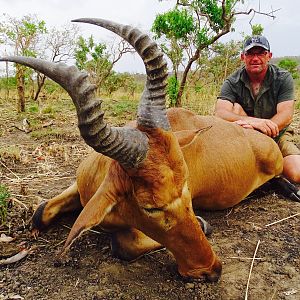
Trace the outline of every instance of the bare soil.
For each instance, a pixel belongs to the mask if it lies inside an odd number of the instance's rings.
[[[15,238],[13,242],[0,244],[1,260],[18,253],[22,248],[31,248],[31,252],[23,259],[13,264],[0,266],[0,299],[29,299],[40,300],[83,299],[209,299],[245,299],[246,288],[252,262],[253,266],[249,284],[248,299],[300,299],[300,232],[299,215],[270,226],[264,226],[300,212],[300,203],[293,202],[267,188],[261,189],[244,201],[231,209],[215,212],[198,212],[213,225],[214,232],[208,239],[223,263],[223,274],[218,283],[206,283],[201,281],[183,279],[178,275],[175,262],[171,254],[166,251],[152,253],[130,263],[113,258],[110,252],[110,236],[96,228],[94,232],[88,232],[76,241],[70,252],[71,260],[63,265],[56,265],[55,256],[67,236],[76,216],[66,216],[60,219],[35,240],[30,233],[30,219],[35,208],[40,201],[54,196],[74,182],[76,167],[90,150],[79,137],[74,114],[55,119],[50,134],[47,127],[35,130],[49,133],[39,138],[33,138],[31,133],[22,132],[15,127],[22,120],[14,114],[7,112],[2,104],[0,126],[0,177],[1,183],[9,188],[11,195],[6,223],[1,225],[0,232]],[[295,127],[298,140],[300,134],[298,117]],[[20,150],[19,154],[14,152],[9,146],[13,146]],[[49,121],[46,116],[40,119],[41,124]],[[256,259],[252,260],[258,244]]]

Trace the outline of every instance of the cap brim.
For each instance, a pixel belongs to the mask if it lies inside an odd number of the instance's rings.
[[[244,48],[244,50],[245,52],[253,48],[254,47],[259,47],[263,48],[268,51],[270,51],[270,49],[266,46],[259,43],[251,43],[251,44]]]

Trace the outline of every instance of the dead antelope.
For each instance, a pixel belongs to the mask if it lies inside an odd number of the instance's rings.
[[[101,101],[95,97],[95,86],[90,84],[87,74],[64,64],[56,64],[29,57],[5,57],[0,60],[23,64],[43,73],[64,87],[71,97],[76,107],[80,132],[85,142],[95,150],[79,166],[75,183],[59,195],[45,202],[38,207],[33,218],[33,224],[38,229],[48,226],[58,214],[83,207],[68,236],[63,251],[69,248],[73,241],[89,228],[99,224],[106,230],[112,231],[112,252],[123,259],[133,259],[150,250],[165,246],[175,257],[180,275],[198,278],[206,277],[210,281],[216,281],[221,273],[222,265],[207,240],[194,214],[192,204],[194,208],[221,209],[232,207],[265,182],[282,172],[282,156],[276,143],[270,138],[256,131],[244,129],[238,125],[213,117],[200,117],[185,109],[173,109],[166,111],[165,104],[165,80],[167,76],[167,66],[156,44],[146,35],[135,28],[100,19],[79,19],[74,22],[91,23],[111,30],[130,43],[142,58],[146,68],[147,80],[138,110],[136,125],[132,127],[112,127],[105,122],[101,108]]]

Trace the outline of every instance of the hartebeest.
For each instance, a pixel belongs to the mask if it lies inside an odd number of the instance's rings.
[[[29,57],[5,57],[0,60],[23,64],[43,73],[64,87],[71,97],[76,107],[80,132],[86,143],[95,150],[81,164],[78,169],[76,182],[61,194],[41,204],[37,209],[33,217],[33,225],[39,229],[47,225],[60,213],[83,207],[69,234],[63,249],[65,251],[82,232],[98,224],[107,230],[113,231],[112,247],[115,254],[126,259],[132,259],[149,250],[164,246],[171,251],[177,262],[180,275],[198,278],[205,277],[212,281],[217,280],[221,273],[221,263],[210,246],[193,212],[192,203],[195,208],[223,209],[237,204],[255,189],[282,171],[282,156],[276,143],[270,138],[256,131],[244,129],[238,125],[213,117],[200,117],[185,109],[172,109],[167,112],[165,106],[165,80],[167,76],[167,67],[162,54],[148,36],[135,28],[100,19],[79,19],[74,21],[90,23],[109,29],[122,37],[133,46],[144,61],[147,75],[147,82],[139,105],[136,126],[118,128],[109,126],[104,120],[100,100],[95,97],[95,86],[89,83],[88,75],[64,64],[56,64]]]

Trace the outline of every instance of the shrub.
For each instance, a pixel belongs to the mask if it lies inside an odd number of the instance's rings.
[[[8,202],[7,200],[10,196],[10,194],[6,186],[0,184],[0,216],[1,224],[5,223],[7,215]]]

